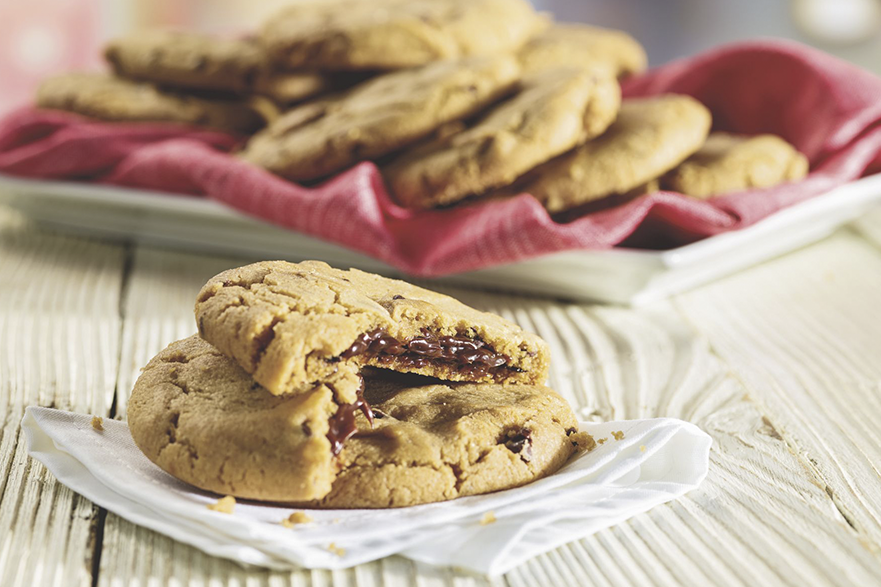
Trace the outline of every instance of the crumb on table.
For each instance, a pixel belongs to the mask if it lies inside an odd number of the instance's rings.
[[[623,431],[613,431],[612,434],[616,441],[619,441],[624,439],[624,435]]]
[[[206,505],[208,509],[214,511],[227,514],[232,514],[237,500],[232,496],[225,496],[216,501],[215,503]]]
[[[295,525],[308,523],[313,521],[313,518],[308,515],[302,511],[296,511],[291,513],[289,517],[285,519],[280,522],[284,527],[289,528],[293,528]]]
[[[596,448],[597,442],[591,435],[586,432],[579,432],[569,436],[569,439],[579,452],[588,452]]]
[[[497,520],[493,511],[489,511],[484,514],[479,523],[483,526],[491,524],[496,522]]]
[[[103,418],[99,416],[93,416],[91,420],[91,424],[92,428],[98,431],[104,431],[103,422]]]
[[[327,550],[334,554],[340,557],[344,556],[346,552],[344,548],[337,547],[335,543],[331,543],[327,546]]]

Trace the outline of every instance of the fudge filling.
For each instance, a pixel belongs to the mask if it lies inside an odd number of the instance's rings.
[[[507,365],[511,358],[506,355],[497,353],[487,346],[483,341],[469,338],[449,336],[437,336],[423,330],[423,336],[415,337],[403,342],[391,336],[382,329],[375,329],[359,336],[349,349],[341,354],[341,358],[346,359],[361,355],[372,358],[381,365],[396,365],[412,368],[420,368],[430,365],[442,364],[471,378],[481,378],[499,371],[521,371]]]
[[[357,393],[357,398],[354,403],[340,404],[337,411],[329,420],[329,429],[327,437],[331,444],[332,452],[336,457],[341,451],[344,444],[357,430],[355,419],[356,412],[360,410],[373,427],[374,416],[370,406],[363,396],[364,383],[362,378],[360,387]]]

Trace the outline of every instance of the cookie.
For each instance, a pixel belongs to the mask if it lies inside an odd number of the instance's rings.
[[[251,92],[258,78],[265,75],[269,65],[266,55],[255,42],[239,39],[225,39],[197,33],[162,30],[146,30],[129,34],[109,42],[104,51],[105,59],[111,64],[117,76],[183,88],[233,92],[243,94]]]
[[[580,24],[555,24],[548,29],[529,40],[518,52],[518,57],[525,73],[529,73],[559,67],[578,67],[601,72],[620,78],[645,71],[647,64],[647,59],[643,47],[630,35],[621,31]]]
[[[540,386],[444,383],[419,377],[405,376],[387,380],[366,378],[365,397],[372,406],[375,419],[373,427],[360,413],[356,417],[357,431],[345,444],[339,456],[339,471],[329,494],[307,507],[334,508],[380,508],[409,506],[492,492],[519,486],[553,473],[569,459],[575,449],[569,435],[576,433],[577,422],[567,402],[549,388]]]
[[[76,73],[62,75],[45,80],[38,89],[36,101],[38,107],[63,110],[107,121],[122,122],[168,122],[189,124],[210,127],[229,132],[247,134],[265,125],[263,110],[243,100],[209,99],[162,91],[147,83],[130,81],[102,74]]]
[[[534,384],[544,383],[549,367],[548,346],[541,338],[498,316],[473,309],[452,298],[407,283],[355,270],[342,271],[312,260],[298,264],[277,261],[258,263],[224,272],[209,280],[199,293],[195,308],[196,320],[202,337],[241,365],[254,379],[274,394],[300,393],[335,373],[356,372],[364,365],[431,376],[450,381]]]
[[[261,388],[234,362],[197,336],[173,343],[149,362],[134,386],[127,410],[128,423],[135,443],[150,460],[175,477],[202,489],[243,498],[279,501],[300,501],[320,499],[329,492],[338,468],[333,451],[340,448],[347,434],[354,433],[352,412],[356,406],[338,403],[337,396],[342,389],[354,397],[360,383],[358,377],[335,377],[318,384],[308,392],[294,396],[278,397]]]
[[[198,33],[161,30],[148,30],[130,34],[112,41],[105,48],[104,55],[118,76],[178,88],[225,92],[244,95],[254,93],[264,95],[283,105],[294,103],[330,91],[339,85],[333,76],[311,71],[276,72],[266,54],[253,39],[226,39]]]
[[[715,132],[710,135],[703,146],[693,155],[663,179],[664,188],[702,199],[725,193],[756,188],[764,188],[802,179],[808,174],[808,159],[783,139],[774,135],[743,136],[720,132]]]
[[[479,119],[461,131],[430,142],[403,156],[384,172],[392,192],[403,206],[427,208],[449,204],[490,189],[507,185],[527,171],[548,160],[603,132],[614,120],[620,105],[620,88],[614,78],[594,75],[584,70],[572,69],[556,69],[535,74],[522,81],[515,95],[492,108]]]
[[[426,136],[443,124],[469,116],[509,91],[517,81],[520,68],[510,55],[440,62],[420,68],[387,74],[361,84],[341,96],[306,104],[288,112],[250,140],[241,155],[245,160],[291,180],[308,180],[320,178],[344,169],[360,161],[385,155]]]
[[[532,35],[546,25],[545,20],[537,15],[526,0],[374,0],[370,2],[359,0],[313,0],[292,5],[267,21],[260,32],[259,39],[274,60],[284,68],[314,67],[320,69],[353,70],[376,69],[381,70],[414,67],[440,60],[455,59],[468,56],[492,55],[515,50]]]
[[[532,194],[551,212],[558,212],[609,196],[627,193],[674,168],[699,149],[707,137],[711,123],[711,115],[703,105],[690,97],[677,95],[664,95],[655,97],[626,100],[622,103],[617,119],[603,135],[537,168],[515,186],[514,192]]]

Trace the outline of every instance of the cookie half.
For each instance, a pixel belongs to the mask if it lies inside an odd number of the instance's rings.
[[[560,67],[577,67],[608,74],[620,78],[639,73],[646,69],[647,61],[645,50],[633,37],[622,31],[581,24],[558,23],[529,40],[518,52],[518,57],[525,74]]]
[[[102,74],[77,73],[62,75],[45,80],[38,89],[36,101],[38,107],[64,110],[107,121],[128,122],[168,122],[190,124],[214,128],[233,133],[248,134],[264,126],[266,121],[262,109],[244,100],[210,99],[162,91],[147,83],[131,81]]]
[[[127,410],[128,423],[135,443],[150,460],[175,477],[205,490],[243,498],[278,501],[318,500],[329,492],[338,467],[333,451],[354,431],[353,405],[339,402],[338,395],[355,397],[360,385],[359,377],[332,377],[305,393],[294,396],[277,397],[261,387],[237,364],[196,335],[172,344],[150,361],[134,386]]]
[[[360,161],[384,155],[421,139],[445,123],[469,116],[509,91],[518,80],[519,67],[511,56],[440,62],[416,69],[387,74],[361,84],[341,96],[304,105],[288,112],[250,140],[242,154],[245,160],[291,180],[308,180],[320,178],[344,169]]]
[[[567,402],[549,388],[538,386],[443,383],[419,377],[400,376],[392,379],[366,378],[365,397],[372,406],[375,419],[373,426],[360,413],[356,416],[358,430],[346,443],[339,457],[339,470],[329,495],[306,506],[325,508],[380,508],[409,506],[492,492],[519,486],[553,473],[567,461],[575,450],[569,436],[576,431],[577,422]]]
[[[201,336],[240,364],[254,379],[274,394],[301,393],[335,373],[356,372],[364,365],[437,377],[444,380],[495,383],[543,384],[549,369],[549,350],[543,339],[494,314],[480,312],[452,298],[407,283],[355,270],[342,271],[315,260],[298,264],[277,261],[259,263],[223,272],[212,279],[200,290],[194,311]]]
[[[373,0],[369,2],[358,0],[314,0],[296,3],[270,18],[262,28],[259,37],[263,45],[277,63],[286,68],[312,67],[322,69],[360,70],[367,69],[396,69],[422,65],[436,61],[479,55],[492,55],[515,50],[533,34],[546,25],[526,0]]]
[[[782,138],[772,135],[743,136],[720,132],[711,134],[699,150],[663,179],[664,188],[702,199],[725,193],[755,188],[764,188],[802,179],[808,174],[808,159]]]
[[[515,95],[493,107],[472,124],[460,131],[430,142],[403,156],[384,171],[391,190],[402,204],[409,207],[429,208],[457,202],[471,195],[481,194],[490,189],[508,185],[527,171],[548,160],[603,132],[614,120],[620,105],[620,91],[617,81],[613,77],[599,76],[580,69],[555,69],[532,75],[521,82]]]
[[[699,149],[706,139],[711,125],[711,114],[702,104],[690,97],[678,95],[665,95],[656,97],[626,100],[622,104],[617,119],[603,135],[533,170],[516,185],[513,191],[531,193],[551,212],[558,212],[613,195],[624,194],[657,178],[675,167]]]

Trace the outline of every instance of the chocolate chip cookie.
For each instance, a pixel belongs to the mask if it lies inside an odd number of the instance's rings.
[[[566,68],[545,71],[530,76],[521,82],[515,95],[493,107],[467,128],[423,145],[394,162],[385,172],[391,190],[402,205],[410,207],[429,208],[453,203],[471,195],[483,193],[489,189],[507,185],[532,168],[603,132],[614,120],[620,105],[620,90],[616,79],[604,75],[598,76],[583,70]]]
[[[150,361],[134,386],[128,405],[128,423],[135,443],[150,460],[175,477],[205,490],[243,498],[279,501],[299,501],[320,499],[329,492],[338,468],[334,455],[354,429],[354,415],[360,404],[345,404],[338,399],[339,394],[355,397],[360,384],[359,377],[332,377],[300,395],[279,397],[262,388],[237,364],[196,335],[172,344]]]
[[[575,434],[577,423],[569,405],[552,390],[540,386],[443,383],[421,377],[403,376],[383,380],[366,376],[365,398],[373,406],[374,426],[361,414],[356,415],[357,431],[345,444],[339,456],[339,471],[329,494],[307,506],[326,508],[379,508],[408,506],[497,491],[523,485],[552,473],[561,467],[576,449],[568,435]]]
[[[241,155],[244,159],[290,180],[310,180],[326,176],[366,159],[382,156],[423,138],[443,124],[469,116],[509,91],[518,80],[519,66],[510,55],[439,62],[420,68],[387,74],[363,83],[341,96],[304,105],[288,112],[252,138]]]
[[[475,310],[450,297],[403,282],[355,270],[342,271],[315,260],[296,264],[279,261],[258,263],[226,271],[209,280],[198,295],[195,312],[201,336],[236,361],[262,385],[274,394],[301,393],[336,373],[357,372],[363,365],[433,376],[450,381],[467,381],[483,383],[540,384],[546,380],[549,365],[548,346],[541,338],[496,315]],[[341,401],[352,402],[351,396]]]
[[[260,32],[260,41],[277,63],[286,68],[308,67],[349,70],[406,68],[438,61],[478,55],[491,55],[515,50],[533,34],[545,26],[545,20],[537,15],[526,0],[373,0],[369,2],[358,0],[315,0],[293,4],[267,21]]]
[[[518,55],[523,70],[527,73],[558,67],[579,67],[594,71],[602,71],[619,78],[642,72],[646,69],[647,59],[643,47],[631,36],[626,32],[580,24],[555,24],[548,29],[532,38],[519,50]]]
[[[808,159],[783,139],[774,135],[743,136],[720,132],[710,134],[704,145],[693,155],[663,179],[664,188],[702,199],[729,192],[774,186],[782,183],[800,180],[806,176],[808,171]]]
[[[333,75],[309,71],[277,71],[271,64],[267,55],[253,39],[227,39],[191,32],[160,30],[144,30],[112,40],[105,48],[104,55],[118,76],[178,88],[224,92],[244,95],[254,93],[264,95],[281,104],[291,104],[329,91],[339,84]]]
[[[531,193],[551,212],[558,212],[609,196],[627,193],[671,170],[699,149],[706,139],[711,125],[711,114],[702,104],[690,97],[678,95],[665,95],[648,98],[625,100],[615,121],[603,135],[535,169],[519,182],[512,191]]]
[[[128,122],[168,122],[189,124],[210,127],[229,132],[248,134],[265,125],[266,121],[262,109],[244,100],[210,99],[162,91],[150,84],[132,81],[102,74],[77,73],[62,75],[45,80],[38,89],[36,101],[38,107],[64,110],[107,121]]]

